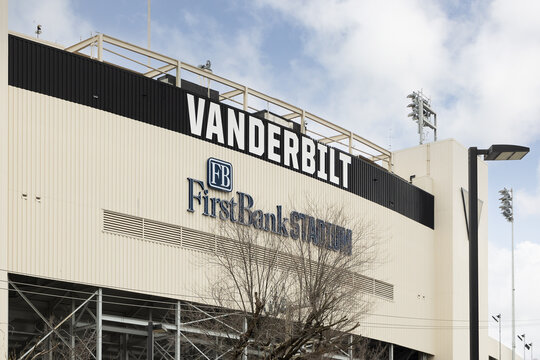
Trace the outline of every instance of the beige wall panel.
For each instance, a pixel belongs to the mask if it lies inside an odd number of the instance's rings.
[[[437,298],[436,318],[440,320],[440,325],[435,332],[437,336],[437,359],[461,359],[469,357],[469,318],[468,261],[469,247],[461,191],[461,187],[468,189],[468,158],[467,149],[452,139],[401,151],[394,153],[395,172],[405,178],[413,174],[419,178],[428,177],[433,179],[433,193],[435,197],[435,231],[434,268],[436,282],[434,286]],[[481,326],[488,321],[487,304],[487,179],[488,173],[486,163],[479,159],[478,168],[478,198],[484,202],[479,223],[479,268],[480,336],[480,358],[487,358],[487,327]]]
[[[103,209],[209,232],[216,228],[220,220],[203,216],[199,207],[194,214],[186,211],[188,204],[188,176],[206,182],[206,159],[215,157],[232,163],[234,168],[234,190],[252,194],[257,209],[275,213],[275,205],[283,205],[286,217],[291,210],[302,211],[307,197],[311,197],[320,205],[343,204],[351,217],[365,220],[375,226],[379,242],[379,261],[365,274],[394,285],[394,301],[372,296],[374,304],[371,315],[362,320],[362,334],[434,354],[437,332],[432,331],[434,324],[431,319],[437,318],[437,258],[433,256],[437,249],[434,231],[392,211],[352,194],[303,175],[240,153],[193,138],[101,111],[32,92],[9,87],[10,119],[9,134],[10,140],[10,211],[13,217],[9,228],[9,268],[12,272],[187,299],[193,299],[204,293],[207,273],[205,254],[175,246],[102,232]],[[210,194],[229,198],[233,195],[211,190]]]

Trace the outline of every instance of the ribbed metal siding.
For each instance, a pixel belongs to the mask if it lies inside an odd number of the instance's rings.
[[[238,253],[238,248],[244,244],[232,239],[217,236],[211,233],[196,230],[180,226],[107,210],[103,210],[103,231],[114,234],[163,243],[205,253],[228,252],[233,256]],[[388,300],[394,300],[394,285],[364,275],[351,273],[350,278],[346,279],[353,287],[365,293],[378,296]],[[288,271],[296,266],[293,260],[289,254],[280,254],[277,259],[268,259],[268,253],[265,257],[263,248],[255,245],[251,251],[257,256],[260,256],[258,261],[269,266],[278,266],[281,270]]]
[[[186,91],[110,65],[10,35],[9,40],[9,84],[14,86],[96,108],[170,130],[189,135],[187,107],[185,103],[185,95]],[[434,228],[434,200],[433,196],[383,169],[360,158],[353,158],[349,180],[350,187],[349,191],[390,209],[431,228]],[[221,109],[224,120],[228,106],[221,104]],[[336,161],[337,172],[341,170],[341,163]],[[263,160],[269,161],[265,153]],[[326,180],[331,187],[335,185]]]
[[[86,106],[14,87],[9,87],[10,149],[9,271],[23,274],[188,299],[204,293],[210,275],[203,252],[186,250],[188,236],[195,248],[200,234],[211,232],[220,220],[202,216],[200,206],[195,213],[187,212],[187,177],[204,180],[206,159],[216,155],[234,165],[235,188],[254,196],[256,207],[267,211],[273,211],[277,203],[290,210],[304,211],[307,198],[321,205],[343,205],[351,219],[359,219],[374,226],[373,231],[377,234],[383,266],[376,266],[364,275],[395,285],[393,302],[384,301],[381,312],[400,317],[405,311],[412,316],[435,318],[433,310],[436,299],[433,286],[435,236],[436,232],[393,211],[324,183],[222,147]],[[183,248],[169,243],[144,240],[134,241],[133,237],[103,232],[103,209],[110,209],[120,213],[169,224],[177,224],[189,230],[182,234]],[[362,329],[362,335],[386,339],[389,329]],[[426,289],[431,299],[419,305],[415,302],[418,287]],[[404,332],[392,341],[403,344],[411,333]],[[415,339],[423,343],[426,338],[415,333]],[[413,338],[411,347],[421,348]],[[28,195],[26,201],[20,197],[23,193]]]

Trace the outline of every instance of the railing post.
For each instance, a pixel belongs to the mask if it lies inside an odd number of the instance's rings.
[[[98,36],[98,60],[102,62],[103,60],[103,34],[100,33]]]
[[[243,109],[244,111],[248,111],[248,87],[246,86],[244,86],[243,99]]]
[[[177,87],[181,87],[181,62],[179,61],[177,62],[176,71],[176,85]]]
[[[304,134],[306,133],[305,128],[305,110],[302,109],[301,118],[301,133]]]

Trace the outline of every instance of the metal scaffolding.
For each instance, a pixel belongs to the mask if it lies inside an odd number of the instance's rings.
[[[97,288],[83,285],[15,275],[9,275],[9,341],[10,359],[69,359],[73,360],[152,359],[184,360],[189,359],[226,359],[229,352],[246,330],[247,321],[242,313],[204,304],[110,289]],[[350,335],[348,343],[327,357],[340,360],[355,359],[355,335]],[[242,360],[262,358],[265,354],[258,349],[251,347],[242,354]],[[388,346],[389,359],[400,359],[394,356],[394,346]]]

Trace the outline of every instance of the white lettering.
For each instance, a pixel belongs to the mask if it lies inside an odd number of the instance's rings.
[[[230,169],[228,166],[222,165],[221,164],[222,176],[222,181],[221,183],[222,187],[228,188],[230,185],[231,180],[230,177]]]
[[[206,138],[212,141],[213,135],[217,135],[218,142],[222,144],[224,143],[223,128],[220,107],[220,105],[215,103],[211,102],[209,108],[208,123],[207,125]]]
[[[201,136],[202,132],[203,119],[204,113],[204,107],[205,101],[203,98],[199,98],[197,113],[195,116],[195,105],[194,96],[190,94],[187,94],[188,110],[190,125],[190,130],[193,135]]]
[[[249,116],[249,152],[255,155],[262,156],[264,153],[265,140],[264,135],[264,125],[261,120],[251,116]],[[256,136],[255,132],[257,132],[257,137],[259,141],[258,146],[256,146],[255,141]]]
[[[340,161],[341,159],[342,165],[342,185],[344,188],[348,188],[348,168],[350,164],[351,166],[351,157],[348,155],[344,153],[340,153],[339,156]]]
[[[219,164],[215,162],[213,162],[211,163],[212,167],[212,184],[217,184],[216,176],[217,177],[219,178],[220,172],[222,166]]]
[[[271,123],[268,123],[268,128],[267,126],[268,132],[268,159],[279,163],[280,161],[280,154],[275,152],[275,150],[280,148],[280,143],[279,139],[276,139],[275,134],[279,135],[280,133],[280,127],[277,126]]]
[[[317,147],[319,151],[319,169],[317,173],[317,176],[322,179],[327,180],[326,166],[325,161],[327,151],[327,147],[321,143],[317,143]]]
[[[234,140],[236,139],[237,144],[239,149],[244,150],[245,138],[244,134],[245,124],[245,118],[244,113],[239,112],[239,117],[237,122],[234,110],[230,107],[228,110],[228,145],[234,148]]]
[[[302,136],[302,171],[311,175],[315,173],[316,169],[315,159],[316,151],[315,144],[313,140],[309,138]]]
[[[296,134],[288,130],[284,129],[284,165],[289,167],[292,160],[292,165],[294,169],[298,169],[298,159],[297,155],[299,150],[298,138]]]
[[[330,169],[330,178],[329,180],[333,183],[337,185],[339,185],[339,179],[335,174],[335,166],[336,162],[335,155],[335,150],[334,148],[330,148],[330,152],[329,153],[330,157],[329,161]]]

